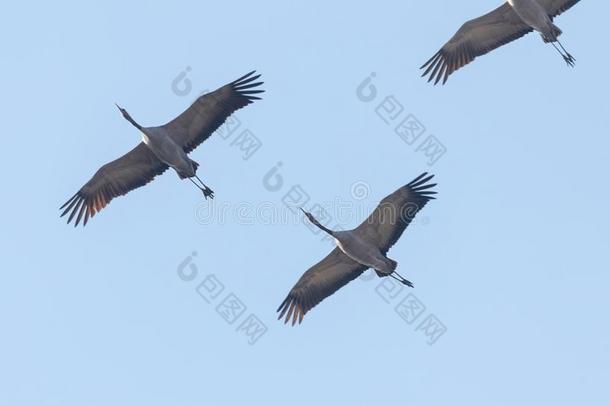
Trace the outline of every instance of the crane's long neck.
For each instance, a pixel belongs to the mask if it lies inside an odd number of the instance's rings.
[[[127,120],[138,129],[141,131],[142,131],[142,126],[137,123],[127,112],[125,115],[125,119]]]
[[[334,232],[318,222],[315,218],[313,220],[312,218],[312,223],[317,227],[329,235],[334,237]]]

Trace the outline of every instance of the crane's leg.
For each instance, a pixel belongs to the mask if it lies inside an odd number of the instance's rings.
[[[394,272],[390,274],[391,277],[405,285],[406,285],[409,287],[414,288],[414,287],[413,283],[406,279],[396,272]]]
[[[212,189],[210,188],[195,174],[195,178],[200,182],[203,187],[203,193],[207,200],[208,197],[213,199],[214,197],[214,193]]]
[[[572,68],[574,65],[576,60],[565,48],[559,40],[557,40],[557,42],[569,60],[570,60]]]
[[[197,176],[197,178],[201,183],[204,186],[202,187],[198,184],[190,177],[187,178],[195,185],[195,186],[201,190],[204,195],[205,198],[214,198],[213,191],[202,182],[201,181]]]
[[[193,169],[193,176],[188,176],[190,177],[192,182],[198,186],[203,193],[206,199],[209,197],[210,198],[214,198],[213,191],[213,190],[203,183],[203,181],[198,177],[196,173],[199,166],[199,163],[187,157],[191,164]],[[194,177],[200,182],[201,186],[197,185],[194,181],[191,177]]]
[[[569,54],[561,44],[558,40],[556,42],[559,43],[564,52],[558,48],[554,41],[550,43],[552,44],[552,45],[563,58],[570,67],[574,67],[575,63],[575,60],[572,55]]]

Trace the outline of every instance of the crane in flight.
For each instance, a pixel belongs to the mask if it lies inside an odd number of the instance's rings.
[[[187,110],[171,121],[161,126],[153,127],[143,127],[134,120],[125,109],[117,106],[124,118],[140,131],[142,140],[135,148],[119,158],[102,166],[86,184],[60,208],[62,217],[69,213],[68,224],[74,219],[75,228],[83,219],[83,226],[87,224],[88,220],[105,207],[113,198],[124,195],[137,188],[144,186],[171,167],[175,170],[180,179],[188,179],[202,191],[205,198],[213,198],[213,192],[197,175],[198,163],[188,157],[189,153],[206,140],[237,110],[261,98],[255,95],[265,91],[257,88],[264,82],[256,81],[260,76],[253,71],[236,80],[198,98]],[[193,178],[199,180],[199,185]]]
[[[320,224],[311,213],[303,211],[307,218],[317,227],[335,239],[337,246],[329,255],[305,272],[288,294],[277,310],[280,319],[285,317],[284,324],[292,320],[292,325],[302,322],[304,315],[323,300],[359,276],[369,268],[373,268],[379,277],[391,277],[412,288],[412,283],[396,272],[397,262],[386,256],[389,249],[396,243],[415,216],[437,192],[431,190],[436,184],[427,183],[435,176],[424,173],[407,184],[384,198],[366,220],[353,230],[343,231],[333,231]]]
[[[581,0],[508,0],[504,4],[492,11],[482,16],[466,22],[446,44],[419,69],[425,69],[422,76],[429,76],[428,82],[434,81],[435,85],[442,81],[444,85],[450,75],[476,58],[517,39],[535,30],[541,35],[544,42],[549,43],[559,52],[568,65],[573,67],[575,63],[574,57],[566,51],[558,38],[562,33],[561,29],[554,24],[553,19],[570,8]]]

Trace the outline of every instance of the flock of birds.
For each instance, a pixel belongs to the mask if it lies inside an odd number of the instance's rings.
[[[234,81],[200,97],[184,112],[168,123],[154,127],[144,127],[137,123],[124,108],[117,106],[123,117],[139,130],[142,140],[135,148],[119,158],[102,166],[87,183],[60,208],[62,217],[68,215],[67,223],[74,221],[74,226],[84,225],[113,199],[147,184],[170,167],[175,170],[180,179],[188,179],[201,191],[206,199],[214,197],[214,193],[197,175],[198,164],[187,155],[213,134],[235,111],[260,99],[262,81],[257,80],[261,77],[253,71]],[[424,173],[383,199],[374,211],[357,228],[347,231],[333,231],[321,224],[310,212],[302,211],[308,220],[335,240],[337,247],[323,259],[303,274],[277,310],[285,322],[300,323],[306,313],[323,300],[370,268],[380,277],[391,277],[412,288],[412,283],[396,272],[397,262],[387,257],[388,250],[396,243],[415,216],[437,193],[431,189],[437,184],[429,182],[434,176]],[[554,18],[575,4],[580,0],[509,0],[495,10],[465,23],[443,47],[421,67],[430,82],[445,84],[450,75],[476,58],[536,30],[545,42],[552,44],[569,66],[574,66],[575,60],[558,39],[562,32],[554,23]]]

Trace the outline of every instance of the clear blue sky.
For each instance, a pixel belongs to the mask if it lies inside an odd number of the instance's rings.
[[[608,230],[610,226],[608,179],[610,160],[607,42],[600,32],[610,13],[608,2],[583,1],[558,19],[564,43],[579,61],[572,70],[534,34],[479,59],[451,77],[446,87],[429,86],[417,70],[466,20],[497,7],[499,1],[388,1],[342,3],[310,0],[306,2],[174,2],[168,3],[82,2],[6,3],[0,18],[3,142],[0,313],[0,404],[234,404],[239,403],[346,404],[473,404],[609,404],[610,355]],[[216,134],[191,156],[201,163],[200,173],[216,193],[215,204],[227,217],[208,219],[208,205],[191,185],[169,172],[148,186],[114,201],[84,228],[75,229],[58,218],[58,207],[85,183],[98,167],[133,147],[140,138],[112,104],[118,102],[144,125],[162,124],[186,108],[199,92],[228,82],[255,68],[265,78],[265,98],[237,114],[242,130],[249,129],[263,144],[247,161],[232,135],[226,140]],[[439,194],[391,251],[401,273],[416,284],[413,293],[426,309],[409,325],[394,310],[407,293],[369,279],[355,281],[309,313],[300,327],[287,327],[275,320],[275,310],[299,276],[332,248],[285,209],[282,197],[298,184],[311,197],[307,205],[350,202],[357,213],[331,226],[354,227],[381,198],[427,169],[437,175]],[[412,114],[427,128],[425,134],[409,146],[375,112],[380,102],[391,95],[405,108],[398,120]],[[233,324],[227,323],[215,308],[236,296],[247,307]],[[433,134],[447,150],[432,167],[418,145]],[[240,326],[253,313],[268,330],[252,345]],[[433,345],[420,324],[432,314],[447,329]],[[367,103],[357,96],[357,86],[373,72],[377,98]],[[205,280],[204,287],[225,286],[209,304],[195,290]],[[264,177],[280,161],[282,167],[264,182]],[[185,80],[171,83],[189,66]],[[268,220],[270,211],[285,219]]]

